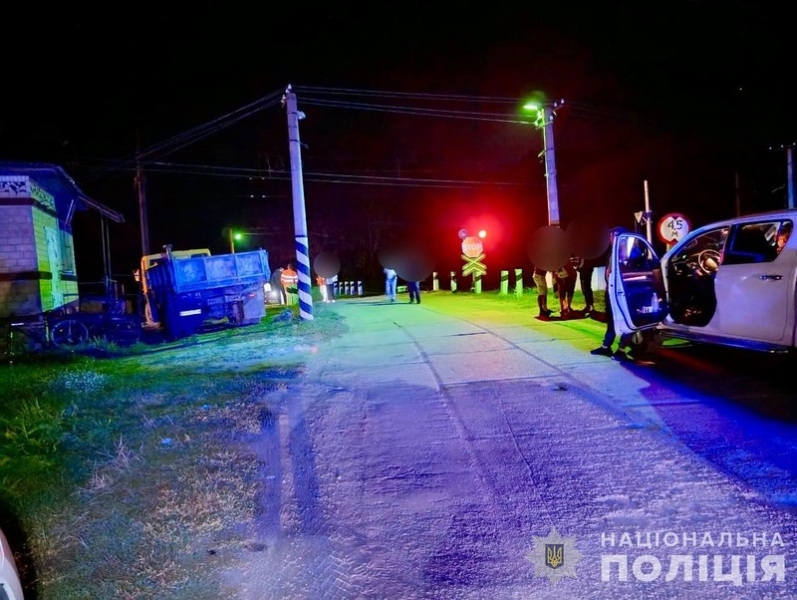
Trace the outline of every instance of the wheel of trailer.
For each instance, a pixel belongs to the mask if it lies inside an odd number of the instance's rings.
[[[85,324],[75,319],[65,319],[54,324],[50,332],[50,337],[53,344],[59,347],[68,347],[77,346],[88,342],[89,338],[89,331]]]

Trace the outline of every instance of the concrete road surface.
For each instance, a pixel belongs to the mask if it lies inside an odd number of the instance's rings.
[[[336,311],[348,321],[349,333],[320,347],[307,361],[305,377],[290,390],[255,444],[264,462],[263,498],[258,526],[264,549],[227,574],[223,588],[229,597],[253,599],[398,598],[526,599],[531,598],[793,598],[795,593],[795,530],[797,431],[793,422],[774,423],[777,440],[756,439],[758,453],[743,455],[743,441],[714,461],[705,446],[739,431],[734,417],[676,380],[647,374],[654,366],[631,365],[588,354],[600,341],[604,326],[594,320],[544,322],[501,305],[444,294],[425,294],[421,305],[385,302],[383,298],[347,300],[315,309]],[[746,478],[744,468],[769,475]],[[735,472],[731,458],[748,465]]]

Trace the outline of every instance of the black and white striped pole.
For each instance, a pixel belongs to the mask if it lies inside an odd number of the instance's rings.
[[[298,122],[305,117],[304,112],[298,111],[296,97],[289,84],[281,102],[286,109],[287,115],[293,203],[296,255],[298,282],[299,310],[300,318],[304,320],[313,320],[313,306],[311,292],[310,259],[303,185],[300,142]]]

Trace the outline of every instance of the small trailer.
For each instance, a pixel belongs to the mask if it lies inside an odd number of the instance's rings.
[[[5,318],[3,323],[6,334],[5,349],[6,354],[13,354],[17,348],[40,349],[50,347],[75,347],[89,342],[94,339],[100,339],[122,346],[132,345],[141,340],[142,333],[141,318],[135,307],[135,299],[128,300],[117,297],[97,296],[93,297],[85,296],[76,304],[35,315]]]

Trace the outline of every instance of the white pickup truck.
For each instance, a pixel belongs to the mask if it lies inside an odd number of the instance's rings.
[[[23,600],[23,594],[22,587],[12,552],[5,535],[0,530],[0,600]]]
[[[688,234],[660,259],[644,237],[631,233],[621,234],[614,239],[608,288],[617,335],[631,333],[634,343],[650,349],[662,336],[769,352],[788,352],[796,346],[797,308],[794,297],[797,286],[797,235],[792,235],[797,210],[790,209],[749,215],[706,225]]]

